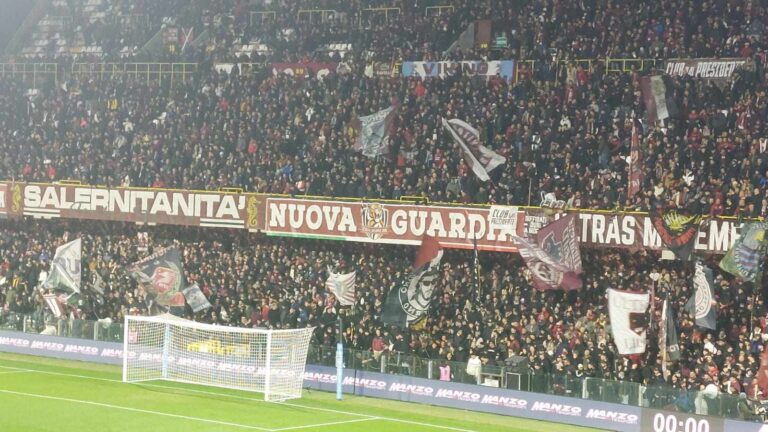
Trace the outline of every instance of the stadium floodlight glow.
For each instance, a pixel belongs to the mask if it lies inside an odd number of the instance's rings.
[[[167,314],[153,317],[125,316],[123,362],[123,382],[130,383],[155,380],[164,380],[212,386],[263,393],[266,401],[280,401],[301,397],[309,342],[314,328],[275,330],[229,327],[199,323]]]

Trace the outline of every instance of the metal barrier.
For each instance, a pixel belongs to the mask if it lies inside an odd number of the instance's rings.
[[[250,11],[250,24],[253,25],[257,19],[259,23],[262,24],[266,22],[272,22],[276,21],[276,11]]]
[[[26,83],[31,84],[32,88],[37,88],[38,83],[43,82],[47,82],[58,83],[58,65],[55,63],[10,63],[0,63],[0,77],[16,79],[20,79]]]
[[[455,9],[453,5],[441,5],[437,6],[427,6],[425,9],[425,16],[440,16],[445,13],[449,14],[452,13]]]
[[[156,82],[161,85],[166,81],[172,86],[177,83],[191,80],[197,72],[197,63],[73,63],[71,71],[72,76],[80,76],[99,77],[100,79],[109,78],[117,76],[126,76],[138,79],[144,78],[148,82]]]
[[[569,375],[534,373],[524,367],[484,365],[478,375],[468,373],[466,363],[432,359],[398,352],[386,352],[379,355],[369,350],[344,349],[345,368],[430,379],[439,379],[439,367],[449,366],[451,370],[451,381],[468,384],[481,384],[481,377],[493,377],[499,387],[568,397],[586,400],[616,403],[631,406],[659,409],[675,406],[679,411],[697,414],[705,414],[739,420],[738,396],[722,393],[714,397],[706,396],[701,392],[684,390],[667,386],[646,386],[639,383]],[[34,314],[24,314],[0,311],[0,330],[9,330],[100,341],[123,342],[123,323],[113,323],[110,319],[96,321],[55,319],[44,309],[40,309]],[[336,347],[312,344],[309,349],[307,360],[309,364],[335,366]]]
[[[340,15],[336,10],[328,9],[302,9],[297,12],[297,17],[298,21],[302,22],[306,22],[310,24],[314,22],[319,23],[324,23],[330,20],[334,19],[338,19]]]
[[[359,15],[359,27],[363,28],[364,25],[363,20],[366,19],[365,24],[368,24],[375,17],[379,17],[383,16],[385,22],[389,22],[390,18],[399,17],[401,12],[400,8],[394,7],[385,7],[383,8],[365,8],[360,10]]]

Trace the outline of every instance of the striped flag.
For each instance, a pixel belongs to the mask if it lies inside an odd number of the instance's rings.
[[[66,297],[50,293],[52,294],[44,294],[43,297],[47,305],[57,319],[64,314],[65,309],[64,309]]]
[[[352,306],[355,302],[355,291],[356,273],[355,271],[345,274],[335,273],[328,267],[328,278],[326,282],[326,289],[330,292],[334,294],[342,306]]]

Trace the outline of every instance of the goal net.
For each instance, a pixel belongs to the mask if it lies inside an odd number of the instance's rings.
[[[155,380],[166,380],[236,389],[263,393],[266,401],[278,401],[301,397],[309,342],[314,328],[287,330],[274,330],[227,327],[198,323],[167,314],[155,317],[125,316],[123,364],[123,382],[137,382]]]

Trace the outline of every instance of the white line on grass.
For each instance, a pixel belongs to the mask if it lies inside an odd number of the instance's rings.
[[[0,375],[14,374],[29,373],[29,371],[7,371],[3,372],[0,372]]]
[[[100,407],[139,413],[182,419],[206,423],[256,430],[271,432],[271,429],[235,423],[182,415],[168,413],[121,406],[96,402],[90,401],[43,395],[31,393],[26,393],[0,389],[0,393],[29,397],[51,400],[63,401],[73,403],[96,406]]]
[[[472,430],[421,422],[378,416],[373,416],[365,414],[311,406],[300,404],[285,402],[268,402],[261,399],[242,396],[238,395],[193,389],[144,383],[134,384],[147,387],[166,389],[210,395],[227,397],[258,402],[264,402],[307,409],[311,410],[328,412],[353,416],[362,417],[366,419],[377,419],[381,420],[428,427],[459,432],[477,432]],[[119,383],[123,381],[112,379],[95,377],[91,376],[48,371],[32,369],[4,366],[0,366],[0,368],[31,372],[60,376],[88,379],[107,382]]]
[[[326,426],[339,425],[353,423],[366,422],[364,421],[382,420],[376,417],[372,417],[370,418],[357,419],[351,420],[341,421],[322,423],[299,426],[284,427],[280,428],[272,429],[273,432],[292,430],[298,430],[308,428],[322,427]]]

